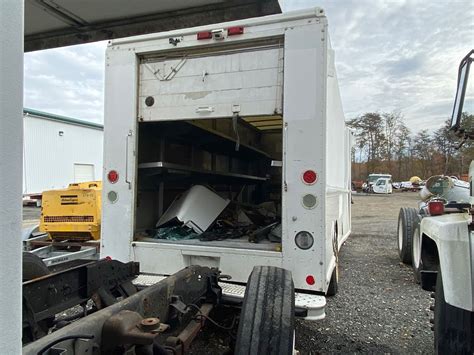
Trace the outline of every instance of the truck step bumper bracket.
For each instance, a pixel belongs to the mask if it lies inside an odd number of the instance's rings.
[[[321,320],[325,318],[326,299],[324,296],[304,293],[296,292],[295,295],[295,302],[296,316],[306,320],[313,321]],[[223,299],[239,302],[243,300],[246,286],[222,282],[218,282],[222,289]],[[140,274],[137,278],[132,281],[135,286],[139,287],[146,287],[151,286],[160,281],[166,278],[166,276],[147,274]]]

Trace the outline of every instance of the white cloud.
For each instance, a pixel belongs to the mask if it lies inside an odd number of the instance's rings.
[[[25,107],[32,108],[49,112],[97,122],[103,122],[103,86],[106,42],[95,43],[41,51],[25,54],[25,103]]]
[[[454,97],[458,62],[474,45],[474,1],[419,0],[415,1],[329,0],[284,0],[283,7],[286,11],[318,6],[324,8],[328,17],[332,44],[336,52],[336,63],[344,108],[347,118],[352,118],[365,112],[398,110],[402,112],[408,125],[415,131],[424,128],[437,129],[450,114]],[[101,122],[103,118],[103,86],[105,42],[83,45],[25,54],[25,106],[60,114]]]
[[[423,128],[436,129],[450,116],[454,99],[458,64],[461,59],[474,45],[474,1],[393,1],[348,0],[342,1],[287,0],[284,6],[285,10],[290,10],[316,6],[324,8],[327,14],[332,43],[336,53],[336,63],[343,104],[348,119],[369,111],[381,111],[400,110],[405,117],[406,122],[414,132]]]

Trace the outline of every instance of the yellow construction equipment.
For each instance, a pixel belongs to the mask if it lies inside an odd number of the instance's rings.
[[[39,231],[48,233],[50,238],[54,240],[96,240],[100,239],[101,217],[101,203],[102,181],[91,181],[93,182],[74,183],[70,184],[67,189],[45,191],[42,195],[42,210]]]

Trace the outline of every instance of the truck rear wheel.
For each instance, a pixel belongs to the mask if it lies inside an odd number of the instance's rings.
[[[474,353],[474,312],[470,312],[447,304],[444,297],[444,292],[442,280],[442,274],[440,269],[437,276],[435,298],[434,321],[434,340],[435,350],[437,354],[470,354]]]
[[[23,252],[22,260],[23,272],[23,281],[29,281],[42,276],[48,275],[50,272],[48,268],[41,259],[41,258],[34,254],[29,252]]]
[[[22,259],[23,277],[23,282],[33,280],[40,277],[50,274],[49,270],[40,257],[32,253],[28,252],[23,252]],[[28,325],[29,326],[24,326],[23,331],[22,339],[25,344],[35,340],[47,334],[54,318],[54,316],[38,321],[36,329],[32,328]]]
[[[412,243],[413,233],[418,223],[419,219],[417,211],[415,208],[406,208],[404,207],[400,209],[398,221],[398,250],[400,259],[403,263],[408,264],[412,264]]]
[[[326,294],[326,296],[334,296],[337,294],[338,290],[338,266],[336,263],[336,266],[334,268]]]
[[[235,353],[241,355],[273,354],[288,355],[293,354],[295,313],[294,305],[295,301],[294,285],[290,271],[281,268],[265,266],[255,266],[249,278],[246,289],[239,323]]]

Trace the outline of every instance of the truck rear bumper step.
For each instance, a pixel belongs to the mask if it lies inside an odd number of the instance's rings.
[[[306,309],[306,315],[303,319],[311,321],[315,321],[325,319],[326,298],[324,296],[304,293],[295,292],[295,309]],[[228,283],[220,281],[219,284],[222,288],[223,294],[226,298],[231,299],[236,301],[244,299],[245,290],[246,286]],[[131,282],[138,287],[148,287],[166,278],[166,276],[155,275],[151,274],[141,274]]]

